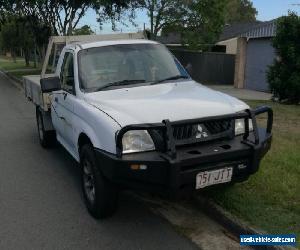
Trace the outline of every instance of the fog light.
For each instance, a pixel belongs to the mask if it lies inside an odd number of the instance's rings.
[[[147,170],[147,165],[140,164],[142,165],[138,164],[133,164],[131,165],[130,166],[131,170]]]

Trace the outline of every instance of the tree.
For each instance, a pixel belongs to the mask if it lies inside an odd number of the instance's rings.
[[[143,0],[139,2],[139,8],[145,9],[149,18],[150,24],[150,31],[154,39],[155,39],[160,31],[165,28],[171,26],[176,26],[183,14],[182,10],[185,4],[185,1],[181,0],[176,1],[172,0]]]
[[[227,0],[227,3],[225,9],[225,23],[244,22],[255,21],[256,19],[257,11],[253,4],[250,0]]]
[[[13,1],[9,0],[0,0],[0,24],[4,24],[10,22],[10,17],[14,16],[18,19],[24,19],[25,21],[28,32],[26,38],[28,38],[30,33],[33,37],[33,45],[31,46],[36,58],[37,51],[41,61],[42,61],[44,57],[46,44],[48,43],[48,39],[51,34],[60,35],[72,35],[79,23],[79,22],[89,8],[92,8],[97,11],[101,10],[106,19],[108,15],[115,16],[118,10],[126,6],[130,0],[45,0],[17,0]],[[24,43],[21,47],[25,47],[25,39]]]
[[[136,2],[133,0],[45,0],[17,0],[13,1],[7,0],[0,0],[0,11],[3,9],[10,13],[21,16],[35,16],[42,22],[51,27],[54,34],[67,35],[72,35],[73,31],[78,25],[80,21],[88,9],[94,9],[97,13],[101,13],[101,20],[113,19],[117,16],[121,9],[128,7],[130,2]]]
[[[210,44],[214,44],[218,38],[223,28],[225,20],[225,10],[226,0],[191,0],[187,6],[185,12],[184,12],[182,21],[183,25],[181,29],[184,44],[188,44],[190,48],[195,49],[206,49]]]
[[[134,20],[136,16],[135,10],[139,8],[141,0],[99,0],[96,5],[95,3],[94,9],[95,9],[98,16],[97,20],[100,25],[101,30],[103,25],[106,22],[111,22],[112,26],[112,30],[116,30],[117,26],[117,22],[120,23],[125,26],[128,26],[128,22],[129,22],[134,26],[136,26]]]
[[[89,35],[94,34],[94,32],[90,27],[89,25],[85,25],[81,27],[76,29],[73,31],[73,35]]]
[[[137,0],[137,9],[141,8],[147,11],[150,24],[150,31],[154,39],[156,38],[159,32],[163,30],[168,31],[174,31],[179,32],[180,30],[184,37],[185,43],[187,40],[189,44],[199,44],[199,42],[211,43],[216,39],[222,28],[225,23],[239,22],[252,21],[256,20],[257,11],[250,0],[222,0],[218,1],[200,0]],[[178,30],[179,26],[182,28]]]
[[[93,7],[96,2],[97,1],[91,0],[72,0],[74,1],[66,0],[58,0],[58,7],[54,9],[58,20],[57,23],[60,33],[64,35],[71,35],[73,31],[77,26],[79,22],[84,15],[88,9],[88,8]],[[53,2],[53,0],[52,1],[49,2]]]
[[[30,29],[28,30],[27,28],[28,24],[24,18],[20,19],[22,18],[13,17],[7,22],[3,25],[2,24],[1,35],[1,43],[4,49],[9,50],[11,53],[14,60],[14,62],[16,57],[17,51],[18,51],[22,50],[24,57],[26,65],[27,66],[29,66],[30,50],[33,46],[33,35]]]
[[[45,23],[53,29],[53,33],[64,35],[71,35],[73,31],[76,27],[81,19],[84,15],[88,8],[92,7],[99,1],[93,0],[48,0],[44,1],[40,0],[17,0],[13,1],[7,1],[12,3],[4,5],[7,11],[22,16],[34,16]]]
[[[9,21],[11,22],[6,22],[6,23],[1,25],[1,37],[0,35],[2,49],[3,49],[10,52],[15,63],[16,59],[16,53],[18,49],[20,46],[20,41],[19,39],[17,26],[15,22],[13,21]]]
[[[147,10],[151,26],[150,30],[154,40],[160,31],[164,31],[165,33],[172,32],[176,32],[181,34],[183,44],[188,44],[191,48],[196,49],[203,48],[205,44],[213,44],[217,39],[223,28],[225,21],[225,8],[228,0],[180,0],[176,1],[170,0],[142,0],[141,5],[142,8]]]
[[[270,86],[270,88],[275,98],[277,98],[281,101],[298,104],[300,101],[300,32],[299,34],[300,26],[300,17],[296,13],[290,12],[288,16],[281,17],[277,22],[277,30],[275,38],[273,40],[273,45],[275,49],[277,54],[277,58],[274,63],[269,69],[268,74],[268,79]]]
[[[44,24],[39,22],[35,17],[29,16],[10,16],[1,26],[1,44],[4,49],[11,51],[13,58],[15,58],[17,52],[22,50],[26,64],[28,67],[31,53],[34,52],[35,58],[34,62],[37,63],[37,50],[40,57],[40,61],[42,60],[44,55],[43,52],[44,51],[43,47],[48,41],[51,31],[49,27]]]
[[[34,54],[34,66],[36,66],[38,60],[40,61],[38,62],[43,62],[45,55],[46,47],[48,43],[49,39],[49,38],[52,34],[52,30],[50,26],[39,20],[34,16],[25,16],[26,20],[28,24],[27,31],[28,29],[32,33],[33,39],[33,47],[31,48]]]

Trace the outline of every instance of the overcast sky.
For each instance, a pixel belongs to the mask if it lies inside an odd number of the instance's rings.
[[[280,16],[288,14],[288,10],[292,10],[300,14],[300,4],[300,0],[253,0],[254,5],[258,11],[257,19],[262,21],[266,21],[271,20]],[[103,26],[103,31],[100,31],[98,23],[96,21],[96,14],[91,9],[81,21],[79,25],[80,26],[87,24],[90,25],[93,30],[97,32],[97,34],[102,33],[108,33],[112,32],[110,23]],[[118,26],[119,30],[125,32],[135,32],[139,29],[142,30],[145,22],[147,28],[149,26],[149,22],[147,16],[145,12],[139,12],[137,18],[135,22],[138,26],[138,28],[129,25],[129,27],[122,26]],[[293,4],[299,4],[298,6]]]

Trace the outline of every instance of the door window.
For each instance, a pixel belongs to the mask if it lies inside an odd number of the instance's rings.
[[[70,93],[75,94],[74,81],[74,69],[73,58],[73,54],[69,52],[66,52],[65,54],[61,72],[60,77],[61,82],[62,86],[62,89]]]

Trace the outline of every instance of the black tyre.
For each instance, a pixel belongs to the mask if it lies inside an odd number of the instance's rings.
[[[88,144],[82,147],[80,157],[80,163],[82,171],[82,187],[84,199],[87,208],[89,212],[94,218],[98,219],[105,218],[110,216],[116,211],[118,198],[118,190],[116,186],[105,178],[100,171],[100,167],[97,163],[93,147]]]
[[[45,131],[43,119],[41,112],[37,107],[36,112],[36,116],[37,124],[39,139],[41,146],[45,148],[49,148],[53,146],[55,144],[56,138],[55,131]]]

